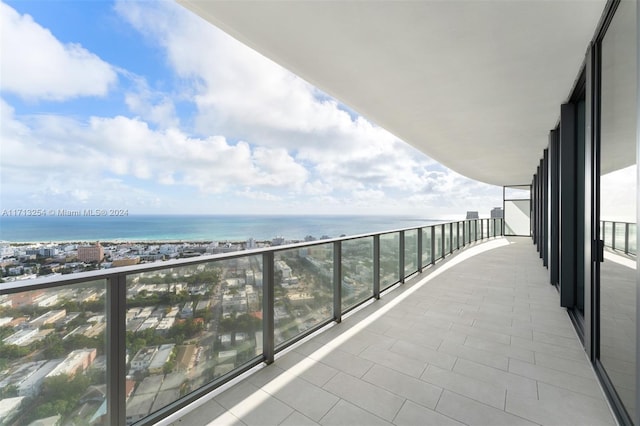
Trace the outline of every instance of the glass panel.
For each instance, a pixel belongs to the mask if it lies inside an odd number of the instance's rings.
[[[366,237],[342,242],[342,307],[343,311],[373,296],[373,237]]]
[[[601,220],[636,223],[637,183],[636,142],[637,83],[636,64],[637,43],[636,2],[621,1],[602,43],[602,50],[600,180],[600,192]],[[636,388],[635,384],[636,370],[636,264],[607,248],[604,261],[600,267],[600,360],[615,389],[631,418],[636,419]],[[605,240],[609,246],[613,243],[611,223],[606,223],[605,228]],[[617,238],[616,247],[621,248]]]
[[[442,226],[439,225],[434,227],[435,233],[435,249],[434,253],[435,257],[436,260],[441,258],[442,256]]]
[[[274,284],[275,342],[276,346],[293,338],[333,317],[333,243],[276,252],[274,256]]]
[[[464,238],[465,244],[469,244],[470,240],[470,223],[469,221],[465,221],[464,223],[463,221],[465,233]]]
[[[628,249],[630,254],[638,255],[637,254],[637,225],[635,224],[630,224],[629,227],[629,242]]]
[[[505,235],[530,236],[531,215],[530,200],[520,200],[518,201],[505,201],[504,219],[505,221]]]
[[[431,226],[426,228],[422,228],[422,266],[424,267],[428,265],[432,262],[431,251]]]
[[[603,229],[605,246],[609,247],[613,247],[613,223],[611,222],[604,222],[604,231]]]
[[[2,424],[26,425],[41,419],[59,416],[58,424],[103,424],[103,416],[106,412],[106,318],[105,313],[106,291],[106,279],[0,296],[0,314],[2,339],[0,343],[0,390],[2,394],[3,414]]]
[[[615,228],[613,246],[615,249],[623,251],[625,250],[625,238],[626,230],[625,223],[619,222],[615,224]]]
[[[188,393],[250,361],[262,354],[262,255],[256,255],[134,274],[127,276],[126,334],[128,386],[132,386],[132,392],[126,403],[126,417],[129,424],[171,403]]]
[[[455,250],[458,248],[458,234],[457,236],[458,228],[458,222],[454,222],[452,225],[452,249]]]
[[[399,270],[399,232],[394,233],[384,234],[380,235],[380,289],[383,290],[400,281]]]
[[[444,226],[444,230],[445,250],[445,254],[451,253],[450,252],[451,248],[450,239],[451,232],[450,231],[450,224],[445,224]]]
[[[531,199],[530,188],[527,184],[527,186],[521,186],[505,187],[504,200],[520,200],[527,199],[525,200]]]
[[[412,274],[418,270],[417,257],[417,245],[418,241],[417,234],[417,230],[410,230],[405,232],[405,254],[404,252],[405,269],[404,273],[405,277]]]

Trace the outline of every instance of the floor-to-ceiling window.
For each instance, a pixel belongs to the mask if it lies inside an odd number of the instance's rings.
[[[636,158],[637,96],[637,42],[636,1],[621,1],[600,44],[600,138],[599,161],[600,239],[604,241],[604,255],[600,265],[599,286],[599,329],[598,358],[612,388],[631,420],[636,418],[636,290],[636,259],[620,249],[622,244],[628,245],[628,223],[635,229],[637,194],[637,162]]]

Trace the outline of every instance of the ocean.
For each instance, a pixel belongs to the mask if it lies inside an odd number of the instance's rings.
[[[413,217],[375,216],[330,216],[308,215],[303,216],[193,215],[132,215],[128,216],[0,216],[0,241],[17,242],[151,241],[245,241],[250,238],[260,241],[283,237],[288,240],[302,240],[308,235],[318,238],[323,236],[336,237],[343,235],[354,235],[433,224],[442,221]]]

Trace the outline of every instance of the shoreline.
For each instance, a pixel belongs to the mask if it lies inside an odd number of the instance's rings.
[[[133,244],[210,244],[214,242],[220,243],[239,244],[243,244],[247,242],[247,240],[212,240],[209,239],[205,240],[76,240],[54,241],[22,241],[16,242],[12,241],[0,240],[0,244],[7,244],[13,246],[31,245],[40,244],[69,244],[73,245],[90,244],[98,242],[102,245]],[[253,240],[257,243],[264,243],[271,242],[271,240]],[[303,241],[298,239],[293,239],[290,241]]]

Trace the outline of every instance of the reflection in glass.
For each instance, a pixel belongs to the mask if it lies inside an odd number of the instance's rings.
[[[626,228],[624,223],[615,223],[614,226],[615,230],[613,234],[613,238],[614,238],[612,247],[615,249],[624,251],[625,247],[625,240]]]
[[[504,207],[505,234],[508,235],[529,236],[531,231],[530,229],[531,225],[531,204],[530,200],[518,200],[516,201],[504,201]]]
[[[127,386],[132,388],[126,404],[127,423],[134,422],[160,409],[185,395],[261,355],[262,351],[262,256],[257,255],[127,275],[126,335],[127,359]],[[292,277],[291,270],[276,265],[276,277]]]
[[[458,234],[457,236],[458,231],[458,227],[459,223],[455,222],[453,223],[452,224],[452,249],[454,250],[458,248],[459,248],[458,243]]]
[[[604,230],[603,228],[604,239],[605,245],[608,247],[613,247],[613,223],[611,222],[604,222]]]
[[[417,234],[417,230],[409,230],[405,232],[405,250],[404,257],[405,269],[404,273],[405,277],[412,274],[418,270],[417,257],[417,247],[418,241]]]
[[[451,248],[450,239],[451,232],[450,231],[450,224],[446,224],[445,226],[444,224],[444,234],[445,250],[445,254],[451,253],[450,252]]]
[[[471,223],[470,221],[466,221],[464,222],[465,234],[465,244],[469,244],[471,240]]]
[[[506,200],[529,200],[531,197],[531,191],[529,185],[523,186],[513,186],[505,187],[504,198]]]
[[[333,273],[333,244],[325,244],[275,252],[274,302],[275,322],[275,342],[276,346],[332,318],[333,314],[333,289],[332,285]]]
[[[434,227],[435,235],[435,246],[434,255],[436,260],[441,258],[443,253],[442,252],[442,226],[439,225]]]
[[[364,237],[342,242],[342,307],[343,311],[373,296],[373,237]]]
[[[396,283],[400,280],[399,271],[399,235],[398,231],[393,233],[385,234],[380,235],[380,289],[383,290]]]
[[[601,117],[600,198],[600,219],[606,222],[603,229],[605,245],[612,248],[615,239],[615,247],[624,251],[624,224],[617,224],[615,231],[611,222],[628,222],[635,223],[637,195],[636,132],[637,91],[636,58],[636,2],[622,1],[619,5],[602,43]],[[607,248],[605,254],[605,260],[600,266],[600,360],[617,393],[631,418],[636,418],[636,388],[635,384],[636,370],[636,277],[635,262],[628,262],[624,255]]]
[[[432,262],[431,243],[431,227],[421,228],[422,236],[422,266],[425,267]]]
[[[105,313],[106,279],[0,296],[0,334],[0,393],[6,417],[2,418],[2,424],[29,424],[37,420],[58,416],[60,424],[104,424],[106,411],[106,317]]]

